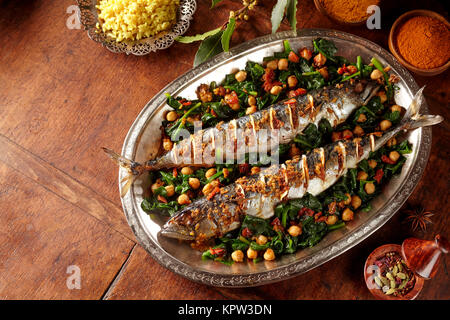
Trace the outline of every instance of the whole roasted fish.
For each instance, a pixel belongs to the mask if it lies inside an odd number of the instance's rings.
[[[317,148],[296,160],[289,161],[281,165],[273,165],[263,170],[259,174],[241,178],[234,183],[223,188],[211,199],[202,198],[190,204],[174,216],[163,226],[161,233],[166,236],[186,240],[200,240],[221,236],[239,227],[243,215],[250,215],[266,219],[273,216],[275,206],[283,200],[296,199],[300,198],[307,192],[313,195],[317,195],[331,186],[351,168],[356,168],[358,163],[362,160],[368,158],[370,151],[375,151],[402,130],[410,130],[424,126],[435,125],[443,120],[442,116],[429,115],[421,116],[418,111],[423,99],[422,88],[414,99],[401,122],[390,130],[380,136],[373,134],[351,140],[343,140],[332,143],[322,148]]]
[[[145,171],[151,171],[165,168],[189,166],[205,167],[231,160],[242,159],[246,153],[257,152],[270,152],[277,149],[279,144],[286,144],[305,129],[311,122],[317,124],[323,119],[327,119],[333,128],[343,123],[356,108],[367,103],[376,92],[379,87],[378,83],[363,81],[353,81],[311,91],[305,95],[282,101],[268,108],[240,118],[209,128],[195,132],[173,146],[172,150],[157,158],[141,164],[125,158],[104,147],[103,150],[117,163],[129,171],[129,176],[124,180],[128,180],[122,190],[122,196],[127,192],[135,178]]]

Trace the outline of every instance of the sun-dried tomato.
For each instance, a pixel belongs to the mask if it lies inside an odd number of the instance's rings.
[[[297,102],[298,101],[294,98],[290,99],[284,102],[284,104],[293,104]]]
[[[316,221],[322,216],[322,212],[319,212],[315,214],[314,217],[315,221]]]
[[[247,163],[243,163],[245,164],[240,164],[238,165],[239,173],[242,174],[246,174],[248,173],[250,169],[250,165]]]
[[[391,160],[388,156],[384,155],[381,157],[381,159],[382,161],[388,164],[395,164],[396,162]]]
[[[375,175],[374,178],[377,182],[379,184],[384,174],[384,172],[381,168],[377,170]]]
[[[232,92],[226,95],[225,96],[225,102],[228,104],[234,104],[239,103],[239,99],[235,91],[232,91]]]
[[[166,203],[168,202],[163,196],[159,195],[157,196],[157,200],[161,202]]]
[[[299,62],[299,57],[292,51],[291,51],[288,56],[288,60],[295,63]]]
[[[222,255],[225,251],[225,250],[221,248],[210,248],[210,253],[213,255],[217,255],[215,256]]]
[[[252,236],[252,233],[250,229],[246,227],[246,228],[243,229],[241,233],[242,235],[242,236],[247,238]]]
[[[207,197],[207,200],[211,200],[219,191],[220,193],[220,189],[219,186],[216,186],[213,191],[210,192]]]
[[[307,216],[311,216],[315,213],[314,212],[313,210],[306,207],[305,207],[301,209],[300,209],[298,213],[298,216],[309,215]]]
[[[178,173],[177,168],[173,168],[173,176],[175,179],[178,175]]]

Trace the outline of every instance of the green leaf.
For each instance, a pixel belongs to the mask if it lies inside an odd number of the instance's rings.
[[[297,28],[296,29],[297,22],[296,16],[297,8],[297,0],[288,0],[287,6],[286,9],[286,17],[290,24],[292,29],[296,36]]]
[[[284,15],[288,0],[278,0],[274,7],[273,8],[271,16],[272,32],[273,33],[275,33],[278,29],[284,16]]]
[[[212,0],[212,3],[210,9],[214,8],[218,3],[222,1],[223,0]]]
[[[192,43],[198,41],[202,41],[206,39],[208,37],[217,33],[221,31],[221,30],[220,26],[219,28],[212,30],[209,31],[202,34],[198,34],[193,36],[180,36],[175,39],[177,41],[181,43]]]
[[[194,63],[194,68],[200,64],[205,61],[222,52],[223,50],[221,44],[221,38],[224,31],[221,30],[217,33],[213,34],[202,41],[197,52],[195,56]]]
[[[221,39],[222,47],[225,52],[228,52],[229,50],[229,44],[233,33],[235,29],[235,24],[236,20],[234,18],[230,18],[226,28],[224,32],[222,34]]]

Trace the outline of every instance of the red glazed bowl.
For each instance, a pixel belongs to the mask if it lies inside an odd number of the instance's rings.
[[[424,283],[424,279],[420,277],[415,274],[415,279],[416,279],[414,287],[405,295],[401,296],[386,295],[382,290],[377,288],[376,284],[374,282],[373,276],[375,271],[373,267],[377,259],[389,252],[396,252],[402,256],[402,249],[401,245],[393,244],[387,244],[377,248],[370,254],[365,263],[364,270],[364,277],[367,287],[374,297],[380,300],[412,300],[416,298],[419,294],[423,287]]]

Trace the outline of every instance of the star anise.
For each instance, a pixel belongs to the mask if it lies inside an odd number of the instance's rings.
[[[431,218],[434,214],[429,211],[427,211],[423,208],[419,206],[420,207],[413,208],[411,209],[409,208],[404,211],[405,212],[407,216],[404,220],[404,223],[410,223],[413,231],[417,230],[419,227],[422,231],[426,232],[427,224],[432,224],[432,222]]]

